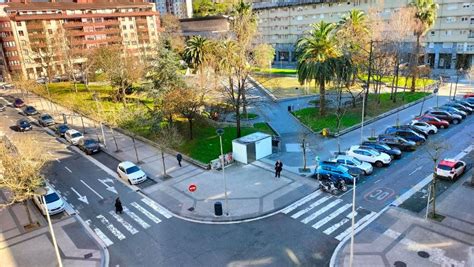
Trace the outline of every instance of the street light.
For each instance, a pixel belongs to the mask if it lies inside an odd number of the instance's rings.
[[[96,105],[98,112],[101,112],[101,109],[99,107],[98,100],[99,102],[98,97],[98,95],[95,91],[92,96],[96,104]],[[99,121],[99,122],[102,134],[104,146],[107,148],[106,142],[105,135],[103,127],[102,120]]]
[[[229,216],[228,198],[227,193],[227,186],[225,174],[225,168],[224,164],[225,164],[223,151],[222,136],[224,133],[224,129],[220,128],[216,130],[216,134],[219,136],[220,142],[220,146],[222,162],[221,161],[223,179],[224,183],[224,190],[226,215]]]
[[[35,190],[35,194],[41,196],[47,218],[48,223],[50,232],[52,237],[53,244],[59,267],[63,266],[60,255],[58,247],[53,228],[51,222],[49,214],[49,211],[46,203],[45,196],[47,192],[46,188],[42,187],[40,187]]]

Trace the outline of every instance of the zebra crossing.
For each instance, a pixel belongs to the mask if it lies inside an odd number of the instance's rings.
[[[281,213],[288,215],[293,219],[297,220],[304,224],[308,225],[317,230],[340,241],[351,233],[351,223],[352,215],[355,214],[355,228],[359,227],[377,213],[365,209],[361,207],[357,207],[354,213],[352,211],[352,203],[348,203],[342,199],[323,193],[320,189],[294,203],[282,210]]]
[[[147,198],[143,198],[139,201],[131,202],[129,206],[123,206],[123,214],[116,214],[114,210],[110,210],[104,214],[100,214],[91,219],[87,220],[86,222],[104,243],[108,247],[114,244],[114,242],[125,240],[128,236],[132,236],[138,233],[143,229],[147,229],[154,225],[161,223],[163,220],[172,218],[172,214],[170,213],[158,204]]]

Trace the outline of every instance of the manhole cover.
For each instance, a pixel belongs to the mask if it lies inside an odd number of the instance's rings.
[[[418,256],[419,256],[423,258],[429,258],[430,256],[430,254],[424,251],[419,251],[417,252]]]
[[[404,262],[400,261],[395,261],[394,264],[395,267],[405,267],[408,265]]]
[[[94,255],[92,253],[88,253],[84,255],[84,258],[87,259],[92,257]]]
[[[189,212],[190,210],[191,212],[195,210],[195,208],[193,207],[188,208]]]

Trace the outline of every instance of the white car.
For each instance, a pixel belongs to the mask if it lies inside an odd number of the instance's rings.
[[[435,172],[437,176],[449,178],[449,179],[454,180],[456,179],[465,172],[466,168],[466,164],[464,161],[452,159],[445,159],[441,161],[440,161],[437,166],[435,170]]]
[[[409,125],[412,126],[428,135],[429,134],[434,134],[438,132],[438,128],[436,126],[429,124],[428,123],[416,120],[412,120]]]
[[[351,156],[361,161],[363,161],[368,162],[373,164],[377,167],[381,167],[385,165],[389,165],[391,161],[391,157],[387,154],[385,153],[379,152],[375,150],[365,148],[361,148],[361,147],[357,145],[355,146],[351,146],[351,148],[347,151],[347,155]]]
[[[80,139],[83,139],[84,137],[82,133],[74,129],[70,129],[65,132],[64,136],[67,141],[74,145],[77,145]]]
[[[59,196],[49,185],[44,188],[48,191],[44,197],[46,201],[46,206],[48,210],[49,215],[52,215],[57,214],[63,212],[65,208],[65,204],[64,202]],[[36,196],[32,199],[38,207],[44,216],[45,214],[46,216],[46,211],[42,196]]]
[[[354,157],[345,155],[338,155],[334,158],[329,160],[329,161],[338,163],[348,168],[356,168],[362,171],[364,175],[369,175],[373,172],[373,168],[372,165],[366,162],[361,161]]]
[[[126,180],[131,184],[137,184],[142,182],[146,180],[147,176],[138,166],[133,163],[129,161],[124,161],[119,164],[117,168],[117,172],[120,178]]]

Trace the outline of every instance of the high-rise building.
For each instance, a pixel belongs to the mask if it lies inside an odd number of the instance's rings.
[[[193,13],[192,8],[192,0],[155,0],[156,5],[157,9],[160,13],[161,14],[171,14],[181,19],[188,18],[192,18]]]
[[[141,1],[118,1],[76,0],[76,2],[58,0],[50,2],[32,2],[28,0],[18,0],[0,5],[0,42],[2,49],[0,66],[3,76],[14,75],[22,75],[26,78],[32,79],[46,75],[44,54],[61,52],[59,47],[66,47],[68,55],[75,55],[73,64],[80,64],[86,59],[82,55],[96,47],[115,45],[122,46],[124,51],[135,53],[141,51],[157,41],[160,28],[159,14],[156,10],[154,4]],[[51,71],[58,75],[65,73],[65,61],[57,54],[48,56],[51,61]]]
[[[382,19],[388,20],[393,13],[408,5],[412,0],[385,1],[381,0],[360,0],[350,1],[328,0],[255,0],[252,7],[258,16],[259,24],[259,31],[263,41],[273,45],[276,50],[276,60],[285,63],[295,63],[294,43],[309,29],[310,25],[323,20],[327,22],[337,22],[343,14],[353,9],[358,9],[367,12],[371,9],[376,9]],[[474,63],[474,3],[470,1],[448,0],[437,0],[439,8],[435,25],[426,34],[423,40],[426,54],[426,63],[432,67],[434,74],[454,74],[458,68],[470,68]]]

